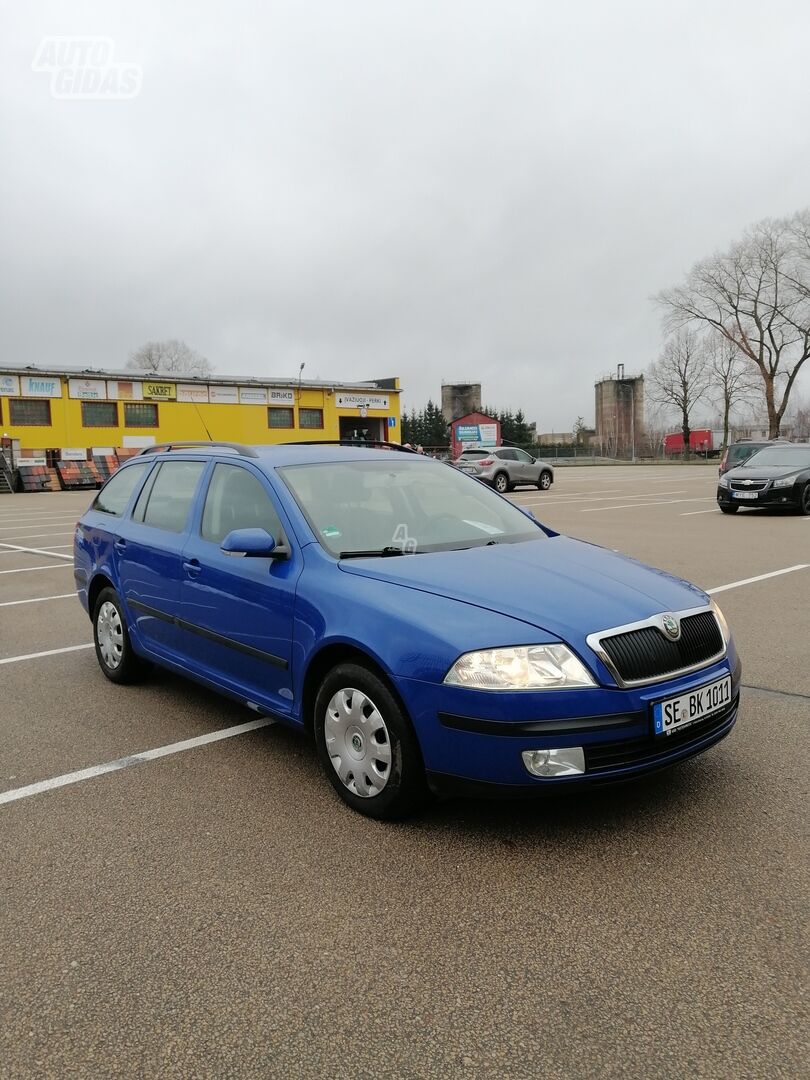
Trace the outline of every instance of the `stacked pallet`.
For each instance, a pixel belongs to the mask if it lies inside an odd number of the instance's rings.
[[[23,466],[16,470],[18,488],[24,492],[48,491],[53,490],[50,471],[44,464],[34,466]]]
[[[57,469],[60,483],[63,490],[73,490],[100,487],[101,479],[98,471],[92,462],[67,460],[58,462]]]

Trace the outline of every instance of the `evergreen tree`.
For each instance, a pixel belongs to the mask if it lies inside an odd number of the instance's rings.
[[[529,445],[531,437],[529,427],[522,409],[519,408],[514,418],[514,441],[521,446],[525,446]]]

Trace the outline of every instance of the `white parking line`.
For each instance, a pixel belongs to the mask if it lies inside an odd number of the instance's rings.
[[[639,502],[627,504],[621,504],[617,506],[606,506],[579,510],[581,513],[617,510],[629,508],[639,508],[653,506],[679,504],[698,501],[714,501],[714,498],[705,497],[701,498],[675,499],[652,502]]]
[[[258,718],[245,723],[218,730],[201,736],[123,757],[106,763],[59,776],[43,781],[0,793],[0,804],[9,803],[61,787],[77,783],[132,766],[182,752],[236,736],[275,724],[274,720],[267,718]]]
[[[741,580],[717,587],[705,590],[711,595],[733,589],[742,586],[805,569],[810,569],[810,564],[799,564],[783,569]]]
[[[13,601],[0,602],[0,608],[8,606],[14,606],[67,598],[71,597],[75,598],[77,594],[74,592],[66,594],[59,594],[43,597],[38,597]]]
[[[94,643],[83,644],[42,651],[36,653],[26,654],[10,657],[0,658],[0,665],[4,665],[33,659],[94,648]]]
[[[0,526],[0,533],[5,533],[17,531],[21,528],[28,526],[34,528],[52,525],[55,528],[65,526],[70,522],[76,523],[77,518],[76,514],[57,519],[49,520],[24,520],[13,523],[9,525]]]
[[[0,552],[0,554],[6,554],[14,552],[19,552],[51,556],[55,558],[72,560],[72,555],[65,555],[59,554],[52,550],[47,550],[39,548],[34,548],[8,544],[4,542],[0,541],[0,548],[11,549],[6,551]],[[72,545],[61,545],[65,547],[72,547]]]
[[[9,570],[4,570],[0,571],[0,575],[5,574],[10,574],[24,572],[29,572],[45,570],[50,570],[61,567],[64,568],[72,568],[72,566],[69,567],[67,563],[62,563],[60,564],[54,564],[39,566],[21,568],[17,568]]]
[[[2,541],[7,542],[15,540],[27,540],[38,537],[55,537],[70,536],[74,535],[74,529],[65,530],[59,529],[60,530],[37,533],[27,533],[11,536],[4,536]]]
[[[679,515],[680,516],[693,516],[701,514],[716,513],[720,513],[719,508],[713,508],[713,509],[698,511],[686,512]]]

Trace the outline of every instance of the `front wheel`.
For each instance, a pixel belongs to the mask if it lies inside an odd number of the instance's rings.
[[[346,663],[338,666],[327,675],[317,695],[315,706],[315,734],[318,757],[330,782],[342,799],[353,809],[367,816],[379,819],[396,819],[409,815],[426,801],[429,795],[421,755],[414,732],[401,707],[383,680],[372,671],[358,664]]]
[[[810,516],[810,482],[808,482],[803,489],[800,502],[800,513],[806,516]]]
[[[107,587],[102,590],[96,601],[93,617],[94,643],[99,666],[106,677],[115,683],[124,684],[136,682],[142,677],[148,664],[133,652],[119,596],[113,588]]]
[[[495,490],[500,494],[504,494],[508,491],[509,483],[506,473],[498,473],[495,477],[493,483]]]
[[[544,471],[540,476],[537,485],[538,489],[546,491],[550,488],[552,481],[551,474]]]
[[[725,514],[736,514],[740,508],[736,505],[726,505],[720,504],[719,507],[720,511]]]

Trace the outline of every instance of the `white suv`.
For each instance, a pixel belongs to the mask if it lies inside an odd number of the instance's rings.
[[[501,494],[512,490],[519,485],[531,485],[543,490],[549,489],[554,480],[554,473],[551,465],[532,456],[519,448],[507,447],[488,449],[473,449],[463,451],[454,464],[462,471],[490,484]]]

